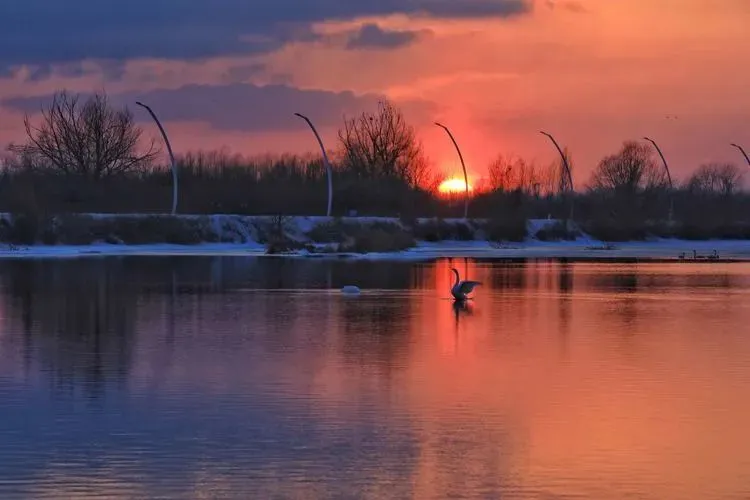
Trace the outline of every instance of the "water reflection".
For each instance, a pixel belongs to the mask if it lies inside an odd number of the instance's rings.
[[[20,262],[3,274],[3,286],[10,313],[6,329],[23,331],[23,356],[26,375],[34,362],[49,378],[49,382],[55,386],[56,393],[82,390],[87,397],[95,399],[103,395],[108,381],[117,387],[126,379],[132,355],[137,296],[121,288],[124,278],[122,265],[117,261],[106,264],[102,261],[91,263],[77,261],[62,267],[50,262]]]
[[[0,332],[0,443],[0,498],[134,497],[250,497],[445,498],[452,496],[526,498],[581,496],[589,498],[741,498],[750,488],[744,472],[750,464],[745,423],[750,416],[750,345],[742,329],[750,318],[750,267],[524,261],[492,262],[465,259],[427,263],[194,257],[0,262],[2,325]],[[450,300],[451,267],[482,283],[472,300],[460,305]],[[352,283],[365,290],[359,297],[342,296],[338,289]]]

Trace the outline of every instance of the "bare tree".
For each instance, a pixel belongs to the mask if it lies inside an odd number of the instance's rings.
[[[514,166],[514,162],[510,157],[499,154],[490,164],[488,167],[488,173],[490,189],[504,191],[509,191],[514,188],[512,180],[512,171]]]
[[[390,103],[386,101],[379,104],[377,113],[362,113],[359,117],[345,120],[343,130],[338,131],[342,149],[342,161],[344,169],[358,176],[368,178],[397,178],[413,186],[423,185],[429,178],[429,165],[425,157],[421,143],[417,140],[413,127],[407,124],[401,112]]]
[[[24,121],[28,141],[25,145],[13,146],[12,150],[26,157],[41,158],[51,169],[64,173],[84,176],[96,179],[126,173],[147,165],[155,158],[158,152],[152,142],[145,152],[138,151],[142,130],[134,124],[133,117],[127,108],[119,110],[110,106],[106,95],[97,93],[82,102],[78,96],[72,96],[64,91],[55,94],[49,107],[42,109],[41,125],[33,126],[28,114]]]
[[[713,163],[703,165],[692,175],[687,184],[689,190],[695,193],[714,195],[730,196],[739,190],[742,180],[743,172],[737,165],[729,163]]]
[[[540,192],[544,183],[543,174],[534,164],[526,162],[523,158],[517,157],[507,157],[501,154],[492,161],[488,167],[489,187],[494,190],[511,191],[519,189],[525,193],[532,195],[538,195]]]
[[[642,190],[664,186],[666,182],[664,170],[658,166],[653,156],[652,147],[633,141],[626,141],[618,153],[604,158],[592,174],[591,187],[595,189],[610,190],[625,194],[634,194]]]

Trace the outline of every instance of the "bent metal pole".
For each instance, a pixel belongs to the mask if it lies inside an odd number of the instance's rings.
[[[549,138],[559,153],[561,157],[564,168],[567,175],[567,179],[569,188],[570,196],[570,219],[574,218],[573,217],[573,192],[574,192],[572,175],[568,161],[566,156],[555,139],[552,135],[543,131],[539,132]]]
[[[748,156],[748,153],[739,145],[734,143],[730,145],[736,148],[742,153],[746,160],[748,164],[749,167],[750,165],[750,156]]]
[[[176,163],[172,149],[166,132],[156,115],[150,107],[140,102],[136,102],[136,104],[146,109],[149,113],[156,123],[162,135],[167,148],[170,159],[173,182],[173,196],[171,214],[175,215],[177,210],[178,192],[178,180]]]
[[[299,113],[293,113],[297,116],[305,120],[313,132],[320,146],[327,173],[328,195],[328,202],[326,215],[330,218],[332,207],[332,198],[333,194],[332,189],[332,171],[330,163],[321,138],[310,119]]]
[[[670,198],[669,221],[671,222],[673,218],[673,183],[670,171],[666,159],[657,143],[652,139],[648,137],[644,137],[644,141],[645,140],[653,144],[661,159],[665,169],[667,173],[669,183],[670,191]]]
[[[463,172],[464,176],[465,191],[464,208],[464,219],[467,219],[468,215],[469,191],[468,178],[466,169],[463,157],[459,147],[454,137],[448,128],[444,125],[435,121],[435,125],[436,125],[444,129],[447,133],[454,145],[459,157]]]
[[[653,144],[661,159],[667,174],[669,183],[671,190],[673,187],[673,183],[670,171],[666,159],[657,143],[652,139],[648,137],[644,137],[644,141],[645,140]]]

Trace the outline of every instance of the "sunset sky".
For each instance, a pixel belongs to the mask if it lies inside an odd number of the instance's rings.
[[[344,116],[375,109],[378,99],[385,95],[401,107],[416,129],[432,162],[448,175],[458,172],[457,158],[445,133],[432,124],[437,119],[450,127],[462,147],[472,178],[484,176],[488,162],[500,152],[546,163],[555,159],[555,151],[538,130],[547,130],[572,151],[577,185],[584,185],[591,169],[602,156],[617,149],[624,139],[651,136],[660,143],[678,179],[705,161],[732,161],[742,166],[742,156],[728,144],[736,141],[750,149],[750,30],[749,0],[376,0],[132,0],[128,2],[13,0],[0,2],[0,144],[23,140],[23,112],[35,112],[57,88],[83,92],[105,89],[118,104],[144,100],[162,117],[177,152],[222,148],[248,154],[317,151],[315,140],[294,112],[306,113],[317,125],[329,150],[336,147],[336,132]],[[143,110],[133,109],[150,134],[157,134]]]

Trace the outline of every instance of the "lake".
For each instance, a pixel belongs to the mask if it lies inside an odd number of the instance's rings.
[[[86,259],[0,261],[0,498],[317,498],[742,499],[750,497],[750,264],[441,260],[421,263],[226,257],[111,257]],[[451,267],[483,283],[466,307],[455,307],[450,297]],[[361,296],[345,297],[337,289],[351,283],[363,288]]]

